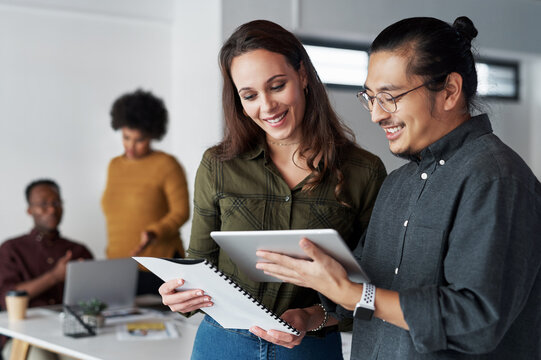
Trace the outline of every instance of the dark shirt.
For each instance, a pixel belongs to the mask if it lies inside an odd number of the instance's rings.
[[[522,159],[493,134],[488,117],[481,115],[472,118],[422,151],[419,157],[391,173],[384,182],[376,202],[364,242],[364,248],[359,247],[356,252],[362,266],[377,287],[397,291],[405,320],[411,330],[405,330],[375,318],[371,321],[355,321],[352,344],[352,359],[529,359],[541,359],[541,185]]]
[[[343,152],[340,161],[345,180],[344,188],[349,206],[345,206],[336,200],[334,192],[337,181],[336,176],[329,176],[311,193],[301,190],[307,179],[290,189],[268,155],[264,146],[228,161],[220,161],[208,150],[204,155],[198,170],[195,182],[193,222],[188,256],[194,258],[205,258],[218,265],[219,269],[275,313],[281,314],[288,309],[311,306],[319,301],[316,291],[284,283],[261,283],[253,281],[239,269],[219,247],[210,236],[210,231],[307,229],[330,228],[337,230],[348,245],[353,249],[367,226],[377,194],[386,173],[383,163],[378,157],[357,147],[352,146]]]
[[[5,241],[0,247],[0,303],[2,308],[5,308],[5,295],[7,291],[14,289],[17,284],[34,279],[53,269],[59,259],[65,255],[68,250],[72,250],[72,259],[92,259],[92,255],[86,247],[78,243],[62,238],[58,232],[48,235],[46,235],[35,229],[28,234],[20,237]],[[31,307],[55,304],[61,304],[62,302],[64,283],[59,283],[30,300],[29,305]]]

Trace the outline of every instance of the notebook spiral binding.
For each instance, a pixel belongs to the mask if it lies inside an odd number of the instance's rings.
[[[281,324],[290,330],[296,335],[299,336],[300,332],[288,323],[282,319],[252,296],[252,295],[247,292],[222,272],[212,263],[205,259],[205,265],[209,266],[213,271],[223,278],[238,291],[244,296],[257,305],[257,306],[268,314]]]

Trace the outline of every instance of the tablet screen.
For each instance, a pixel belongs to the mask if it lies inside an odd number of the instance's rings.
[[[343,265],[352,281],[360,283],[369,282],[369,278],[362,269],[345,243],[338,233],[332,229],[309,229],[305,230],[279,230],[257,231],[217,231],[211,232],[211,236],[221,248],[225,251],[240,270],[249,276],[252,280],[260,282],[278,282],[282,281],[255,268],[257,262],[262,259],[256,256],[256,250],[267,250],[299,258],[306,258],[306,255],[299,245],[299,241],[304,237],[310,240]]]

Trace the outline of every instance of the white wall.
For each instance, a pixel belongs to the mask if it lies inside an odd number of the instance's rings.
[[[100,1],[82,0],[0,0],[0,130],[3,140],[0,144],[2,179],[0,190],[0,242],[28,231],[32,226],[32,220],[25,212],[24,188],[32,180],[43,177],[53,178],[60,184],[65,205],[64,219],[60,227],[65,236],[86,243],[97,258],[103,258],[106,242],[105,224],[100,202],[105,183],[107,164],[112,157],[122,153],[120,134],[111,130],[109,112],[112,101],[121,94],[141,87],[163,98],[170,113],[169,131],[165,138],[154,147],[174,154],[184,166],[188,178],[189,190],[193,194],[193,179],[204,149],[217,142],[222,134],[219,72],[217,64],[217,54],[222,41],[221,22],[221,1],[129,0]],[[181,229],[185,244],[189,238],[190,223]]]
[[[532,93],[532,102],[530,106],[532,117],[537,119],[533,122],[530,134],[530,141],[531,165],[539,180],[541,177],[541,141],[539,141],[539,134],[541,134],[541,78],[541,58],[537,58],[532,60],[531,69],[531,76],[529,77],[531,86],[527,90]]]
[[[175,119],[171,124],[169,133],[173,140],[171,151],[175,154],[182,163],[185,169],[188,181],[190,196],[193,200],[193,185],[196,172],[204,150],[220,141],[223,131],[221,109],[221,78],[218,63],[218,53],[222,43],[221,0],[207,0],[203,1],[187,1],[177,2],[175,9],[175,24],[173,28],[173,60],[171,117]],[[188,245],[191,226],[191,218],[181,229],[181,233],[186,249]]]
[[[100,203],[108,160],[122,151],[119,135],[110,129],[108,113],[112,102],[121,93],[142,87],[164,98],[170,112],[171,121],[168,135],[156,147],[174,154],[184,166],[193,192],[193,181],[203,150],[220,139],[222,131],[220,84],[217,56],[222,41],[241,23],[258,18],[273,20],[298,33],[341,39],[369,42],[383,27],[403,17],[422,15],[436,16],[451,21],[458,15],[466,14],[472,18],[480,32],[478,43],[481,53],[517,57],[522,63],[521,103],[490,103],[496,132],[523,156],[541,178],[541,144],[534,136],[541,131],[541,89],[541,51],[537,37],[540,32],[541,2],[530,0],[424,0],[411,0],[407,2],[354,0],[198,0],[0,0],[0,168],[2,172],[0,191],[0,242],[29,230],[33,224],[25,212],[24,186],[37,177],[52,177],[61,184],[66,213],[60,230],[67,236],[87,243],[97,258],[103,258],[106,239]],[[386,142],[377,127],[371,124],[352,93],[332,90],[330,96],[338,112],[355,131],[361,144],[382,157],[390,170],[401,163],[389,154]],[[182,227],[183,240],[188,240],[190,225]]]
[[[105,229],[100,204],[109,158],[122,152],[120,138],[109,126],[110,118],[108,114],[112,101],[121,93],[141,87],[151,90],[168,101],[171,94],[171,21],[165,18],[140,16],[132,13],[117,14],[115,8],[80,9],[74,6],[83,2],[42,1],[38,4],[12,5],[7,2],[0,2],[0,99],[2,173],[0,220],[0,240],[28,231],[32,226],[31,218],[25,213],[24,187],[34,178],[49,177],[58,180],[66,206],[61,230],[65,236],[87,243],[96,257],[103,257],[105,244]],[[171,135],[160,146],[168,147]],[[133,10],[140,3],[134,2],[129,8]]]

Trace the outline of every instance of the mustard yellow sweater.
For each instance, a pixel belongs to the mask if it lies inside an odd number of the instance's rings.
[[[106,252],[107,258],[128,257],[133,250],[139,245],[142,231],[154,231],[157,235],[156,240],[142,252],[140,256],[171,257],[176,250],[184,257],[184,252],[178,229],[189,219],[189,200],[186,180],[183,169],[174,157],[160,151],[153,151],[148,155],[138,160],[131,160],[122,155],[112,159],[109,165],[106,187],[102,199],[102,208],[105,215],[108,235],[108,242]]]

